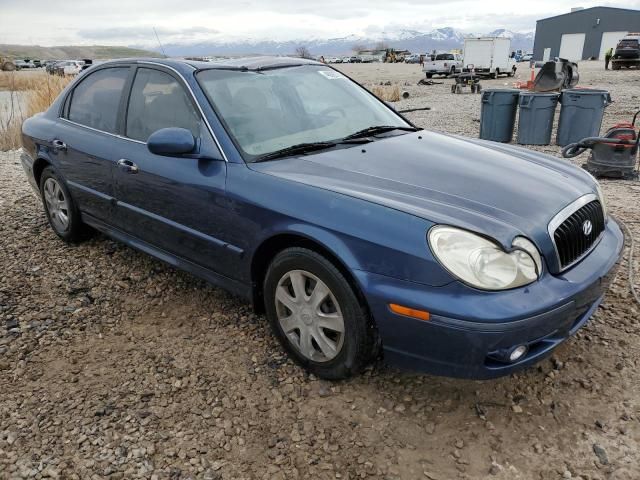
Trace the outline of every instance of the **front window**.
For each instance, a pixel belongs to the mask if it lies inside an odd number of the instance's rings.
[[[388,126],[406,127],[410,126],[375,97],[335,70],[317,65],[301,65],[260,71],[247,71],[216,69],[204,70],[198,74],[198,79],[204,91],[246,159],[250,161],[266,154],[299,144],[338,140],[367,128],[381,125]]]
[[[199,137],[200,125],[200,118],[184,89],[174,77],[166,73],[154,69],[138,68],[132,87],[127,111],[125,132],[127,137],[141,141],[146,142],[150,135],[160,129],[171,127],[178,127],[190,130],[194,137]]]

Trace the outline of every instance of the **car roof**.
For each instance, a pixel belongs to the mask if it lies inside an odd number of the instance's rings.
[[[131,58],[108,61],[100,64],[103,67],[109,64],[130,63],[150,63],[180,70],[190,69],[192,70],[219,69],[242,70],[264,70],[289,66],[308,65],[324,65],[314,60],[291,57],[267,56],[260,56],[258,57],[250,57],[223,59],[208,62],[182,59],[158,58]]]

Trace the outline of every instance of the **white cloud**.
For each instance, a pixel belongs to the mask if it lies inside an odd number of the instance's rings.
[[[3,27],[0,31],[0,43],[28,43],[46,45],[77,44],[156,45],[153,26],[164,43],[180,43],[212,40],[254,38],[278,40],[319,37],[340,37],[348,35],[365,35],[402,28],[426,31],[434,28],[448,26],[470,32],[484,32],[499,28],[521,31],[533,31],[537,19],[568,12],[576,4],[574,0],[542,0],[523,4],[509,0],[490,0],[482,2],[475,0],[326,0],[312,2],[303,0],[192,0],[179,2],[168,0],[0,0],[0,15]],[[625,2],[609,2],[605,5],[633,8],[640,8],[640,0]],[[604,5],[600,1],[580,1],[582,7]]]

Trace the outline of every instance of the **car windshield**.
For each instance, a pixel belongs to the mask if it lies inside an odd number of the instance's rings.
[[[210,69],[199,72],[197,78],[208,98],[247,161],[293,146],[310,143],[335,141],[371,127],[382,126],[406,128],[411,126],[371,94],[335,70],[320,65],[302,65],[257,71],[247,70]]]
[[[454,58],[453,54],[440,54],[436,56],[436,60],[453,60]]]

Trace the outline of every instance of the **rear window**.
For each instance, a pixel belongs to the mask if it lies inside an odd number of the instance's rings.
[[[637,39],[624,39],[620,41],[619,47],[638,47],[639,43]]]
[[[115,67],[96,71],[83,79],[73,90],[67,118],[76,123],[110,133],[116,133],[117,116],[123,89],[129,71],[129,67]],[[73,65],[70,61],[67,65]]]
[[[438,54],[436,57],[436,61],[439,60],[454,60],[454,55],[452,54]]]

